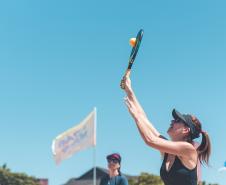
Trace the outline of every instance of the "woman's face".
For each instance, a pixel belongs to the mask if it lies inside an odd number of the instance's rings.
[[[173,141],[174,140],[179,140],[185,136],[185,133],[186,135],[189,131],[189,129],[182,121],[178,120],[172,120],[169,128],[167,132]]]
[[[108,161],[108,168],[111,170],[117,170],[120,166],[120,165],[117,159],[110,159],[106,160]]]

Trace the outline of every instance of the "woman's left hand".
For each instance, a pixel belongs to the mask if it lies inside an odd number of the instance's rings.
[[[131,101],[127,96],[123,99],[125,100],[126,107],[127,105],[128,110],[133,117],[135,118],[137,116],[138,112],[138,111],[133,101]]]
[[[121,81],[120,85],[122,89],[124,89],[127,94],[131,94],[132,93],[132,89],[130,77],[127,75],[125,75]]]

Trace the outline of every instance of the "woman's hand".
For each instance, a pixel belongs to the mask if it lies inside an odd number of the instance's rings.
[[[125,97],[124,100],[126,105],[128,109],[128,110],[134,119],[135,117],[136,119],[136,115],[137,116],[139,112],[135,105],[133,101],[132,101],[127,97]]]
[[[127,94],[131,94],[132,92],[131,81],[129,75],[125,75],[121,81],[120,86],[123,90],[124,89]]]

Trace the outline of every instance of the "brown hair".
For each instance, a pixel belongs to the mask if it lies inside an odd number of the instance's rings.
[[[202,130],[202,127],[200,122],[196,117],[192,115],[192,121],[195,125],[196,129],[202,134],[202,139],[201,143],[197,149],[198,155],[199,161],[200,159],[201,164],[205,163],[205,164],[209,165],[209,158],[211,151],[211,144],[210,139],[208,133]]]

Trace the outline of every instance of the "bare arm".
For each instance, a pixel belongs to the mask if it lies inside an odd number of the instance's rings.
[[[131,81],[128,75],[125,75],[121,83],[125,83],[125,91],[127,95],[127,96],[133,103],[136,107],[136,110],[139,115],[147,119],[148,119],[146,114],[141,105],[136,97],[136,96],[131,86]],[[147,126],[152,132],[155,136],[159,137],[160,135],[160,134],[153,125],[154,124],[148,124]]]
[[[132,88],[131,90],[126,92],[129,99],[131,99],[137,107],[139,112],[142,114],[144,114],[142,115],[147,117],[145,112],[144,111],[137,98],[136,97],[135,93],[134,92]]]
[[[195,153],[196,152],[194,147],[189,143],[185,142],[179,142],[170,141],[163,139],[156,135],[152,128],[154,126],[150,126],[151,124],[147,118],[147,117],[142,114],[139,113],[138,109],[132,100],[128,97],[124,100],[127,106],[130,113],[134,119],[138,128],[139,131],[143,139],[147,145],[158,150],[162,153],[168,153],[184,157],[184,156],[188,156]]]

